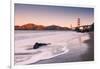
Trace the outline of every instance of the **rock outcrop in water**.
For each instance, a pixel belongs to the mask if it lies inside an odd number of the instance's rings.
[[[40,43],[36,42],[33,47],[33,49],[38,49],[39,47],[49,45],[51,43]]]

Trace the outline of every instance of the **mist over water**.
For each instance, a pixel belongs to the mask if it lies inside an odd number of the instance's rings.
[[[79,33],[71,31],[21,31],[17,30],[16,32],[15,30],[15,38],[14,36],[15,40],[15,64],[26,64],[35,63],[41,60],[49,59],[55,57],[69,52],[71,50],[67,47],[70,46],[70,47],[73,46],[75,48],[77,48],[81,45],[79,44],[84,45],[82,42],[83,41],[90,38],[89,37],[86,33]],[[50,45],[44,46],[37,49],[33,49],[32,50],[33,46],[36,42],[45,43],[51,43]],[[80,37],[86,34],[88,36],[82,37]],[[85,47],[84,50],[82,52],[86,49]]]

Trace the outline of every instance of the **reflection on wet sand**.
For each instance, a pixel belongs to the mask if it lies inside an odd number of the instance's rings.
[[[81,56],[83,61],[93,61],[94,59],[94,34],[95,33],[91,32],[89,34],[90,39],[84,41],[84,44],[85,42],[88,46],[88,49],[86,53]]]

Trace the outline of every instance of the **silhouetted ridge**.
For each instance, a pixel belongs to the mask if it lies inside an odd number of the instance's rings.
[[[31,23],[27,23],[29,24],[25,24],[21,26],[15,26],[15,30],[69,30],[69,28],[65,27],[63,27],[55,25],[46,26],[33,24]]]

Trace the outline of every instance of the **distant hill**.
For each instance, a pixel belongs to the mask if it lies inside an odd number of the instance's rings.
[[[70,29],[66,27],[62,27],[54,25],[50,25],[50,26],[45,27],[45,30],[68,30]]]
[[[63,27],[55,25],[46,26],[33,24],[31,23],[27,23],[29,24],[25,24],[21,26],[16,25],[15,28],[15,30],[71,30],[67,27]]]

